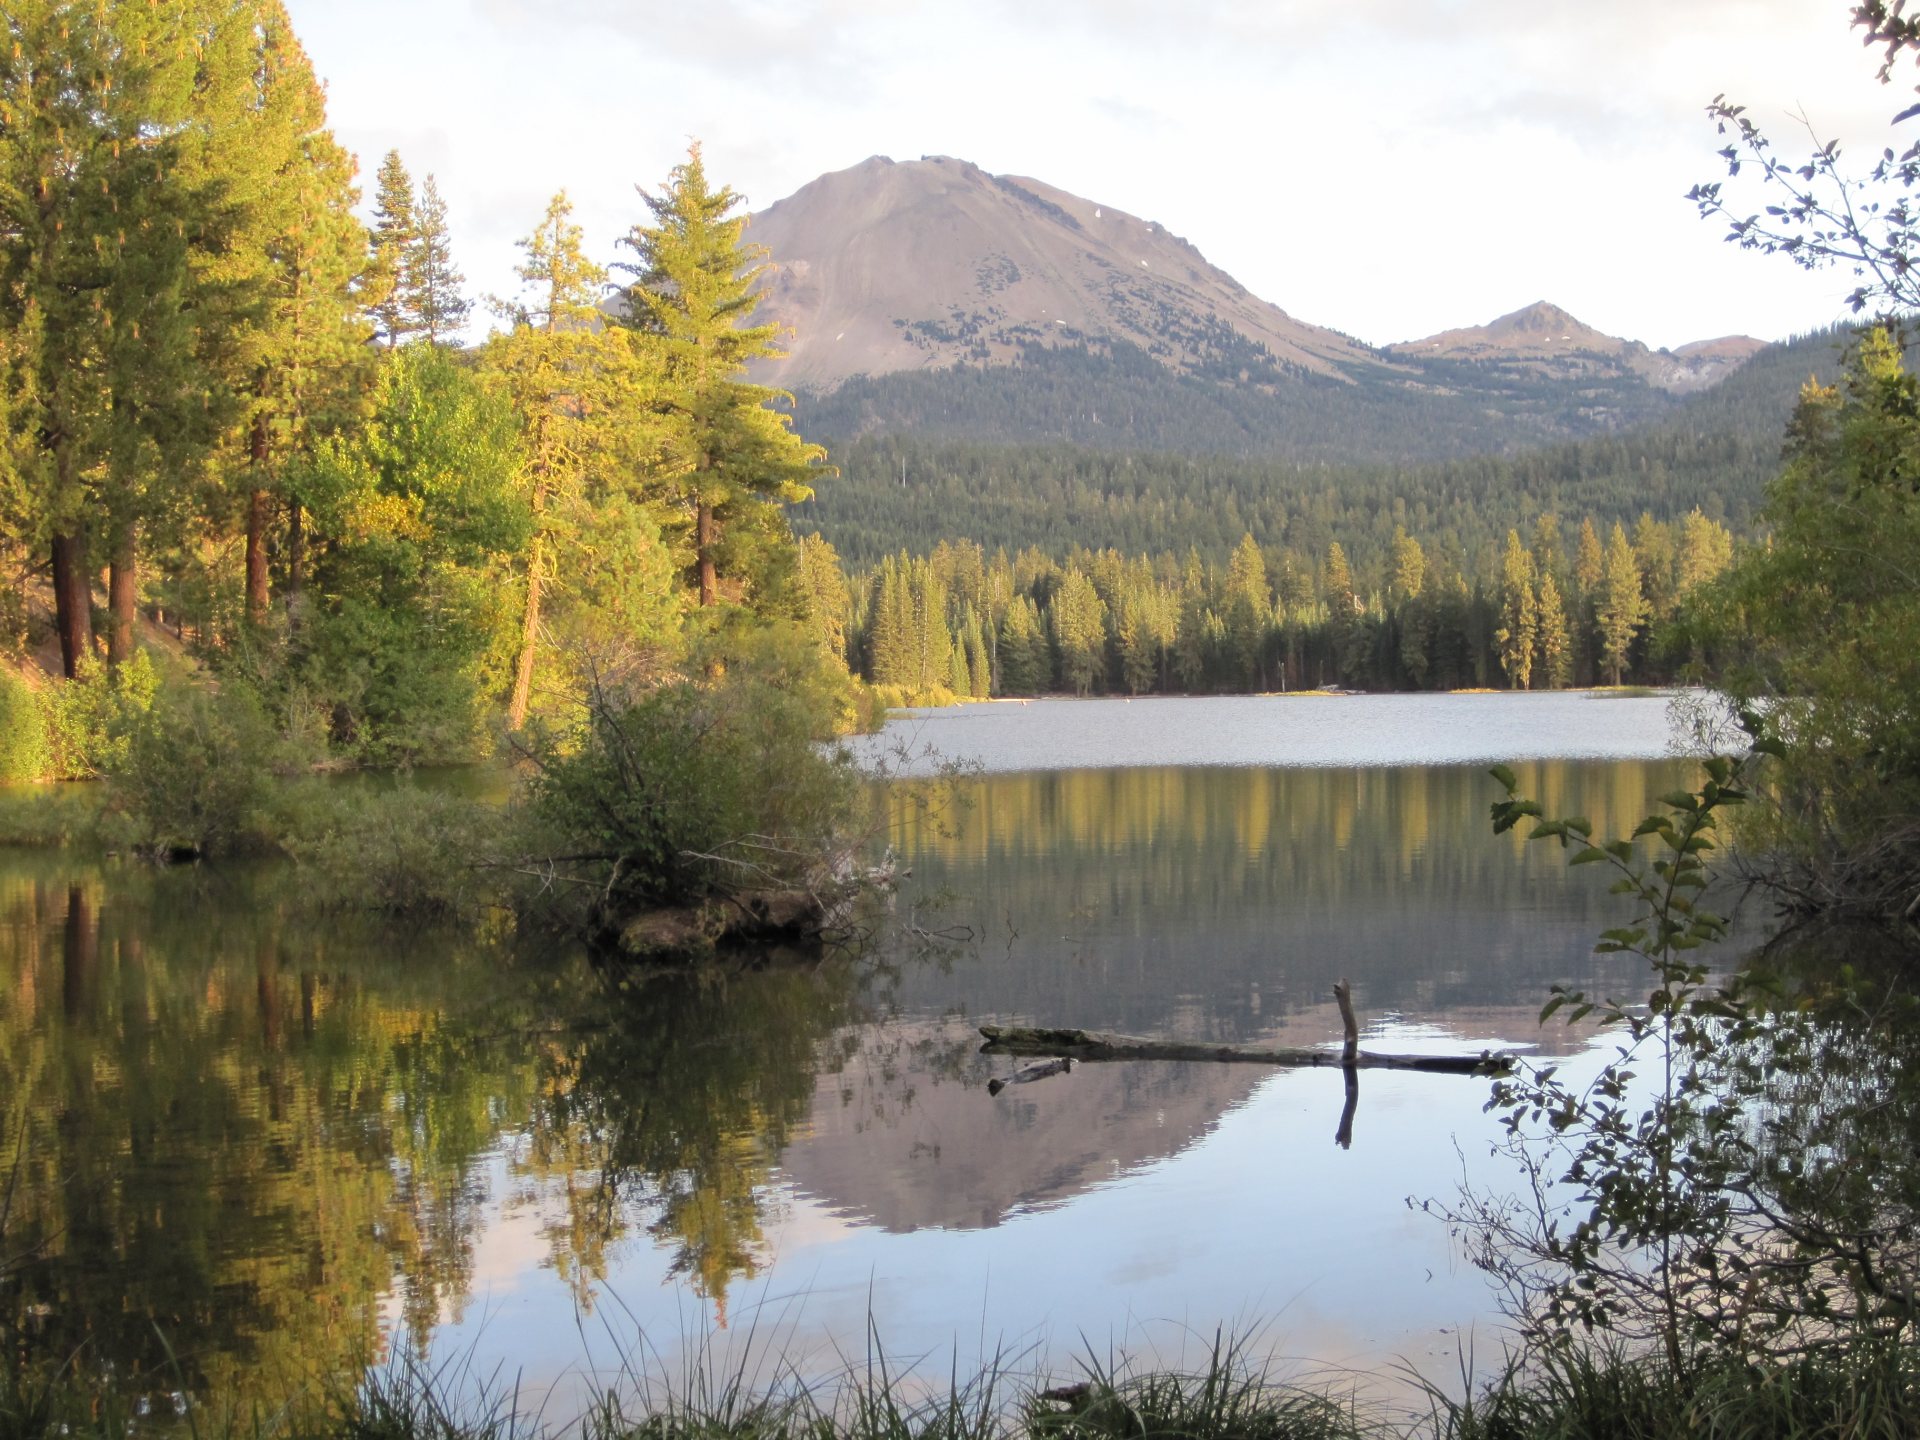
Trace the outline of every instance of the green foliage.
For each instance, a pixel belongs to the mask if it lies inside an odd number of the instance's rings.
[[[189,682],[163,688],[151,708],[129,729],[124,745],[104,767],[108,782],[108,826],[142,852],[163,857],[216,856],[271,847],[274,828],[269,813],[275,790],[272,766],[280,751],[276,734],[257,696],[246,686],[232,683],[217,689]]]
[[[323,910],[361,910],[418,920],[471,919],[499,893],[497,874],[484,868],[499,852],[500,805],[425,787],[408,778],[389,786],[314,784],[293,801],[294,816],[283,844],[302,868],[302,903]]]
[[[0,785],[48,778],[51,768],[51,757],[41,696],[11,667],[0,665]]]
[[[47,778],[65,779],[95,778],[125,763],[132,735],[152,708],[161,680],[148,652],[140,651],[130,660],[111,670],[90,660],[74,679],[60,683],[41,693],[50,763]]]
[[[1718,1356],[1743,1360],[1913,1340],[1919,1267],[1920,1178],[1905,1139],[1913,1102],[1903,1059],[1912,1037],[1875,1016],[1862,1026],[1861,992],[1847,993],[1837,1019],[1818,1014],[1811,994],[1788,1006],[1778,985],[1748,969],[1717,977],[1698,952],[1727,935],[1727,920],[1706,908],[1707,862],[1723,812],[1747,803],[1755,767],[1783,752],[1750,711],[1740,718],[1753,743],[1739,759],[1709,758],[1699,788],[1668,793],[1629,838],[1596,842],[1585,818],[1545,819],[1538,803],[1517,797],[1511,770],[1493,770],[1509,796],[1492,807],[1496,833],[1532,820],[1530,839],[1558,840],[1574,865],[1598,864],[1616,873],[1613,891],[1635,902],[1631,923],[1603,932],[1598,950],[1633,952],[1648,961],[1653,986],[1642,1005],[1555,988],[1541,1020],[1563,1011],[1570,1024],[1593,1016],[1622,1039],[1592,1082],[1573,1084],[1554,1065],[1525,1067],[1496,1083],[1489,1107],[1506,1113],[1509,1153],[1529,1184],[1518,1199],[1469,1195],[1448,1217],[1471,1236],[1476,1261],[1503,1282],[1531,1341],[1564,1347],[1576,1328],[1656,1341],[1669,1372],[1681,1376]],[[1654,857],[1644,860],[1634,842],[1649,839]]]
[[[735,212],[742,198],[729,188],[710,186],[697,144],[657,196],[647,196],[654,224],[635,228],[625,242],[635,253],[634,282],[623,291],[625,323],[647,339],[664,372],[654,411],[661,422],[661,461],[655,471],[692,522],[690,579],[701,606],[714,605],[724,592],[765,614],[777,613],[792,579],[792,537],[779,505],[809,499],[814,479],[827,472],[824,450],[795,434],[788,415],[772,407],[780,393],[743,378],[749,361],[778,353],[774,324],[748,324],[760,299],[756,283],[764,268],[765,250],[742,242],[745,216]]]
[[[657,905],[683,904],[749,889],[817,886],[846,843],[859,783],[850,756],[817,743],[841,727],[850,700],[846,680],[822,661],[819,649],[799,626],[749,628],[707,659],[707,678],[673,680],[634,692],[596,685],[576,731],[533,734],[525,749],[534,768],[526,814],[531,826],[526,867],[558,883],[563,915],[594,927]]]
[[[357,435],[327,444],[301,483],[306,503],[322,530],[335,538],[314,561],[315,599],[289,646],[284,667],[261,676],[270,691],[301,690],[326,706],[335,740],[356,755],[379,762],[469,756],[479,748],[488,726],[488,700],[504,691],[518,616],[504,582],[510,560],[528,541],[532,516],[518,482],[520,455],[517,423],[509,407],[435,346],[409,346],[391,353],[382,366],[371,418]]]
[[[1920,631],[1920,590],[1911,565],[1920,543],[1920,382],[1905,369],[1897,343],[1883,330],[1865,334],[1840,389],[1809,384],[1788,434],[1787,464],[1767,495],[1771,543],[1744,553],[1720,584],[1696,595],[1691,634],[1727,659],[1725,685],[1739,703],[1764,707],[1786,750],[1748,839],[1768,856],[1767,876],[1795,909],[1914,918],[1920,908]]]

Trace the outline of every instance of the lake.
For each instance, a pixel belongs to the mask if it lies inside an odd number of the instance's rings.
[[[299,873],[279,864],[169,871],[27,851],[0,858],[0,1166],[19,1156],[0,1252],[0,1312],[42,1351],[160,1374],[163,1333],[194,1393],[239,1401],[415,1350],[558,1394],[548,1418],[633,1369],[677,1375],[697,1356],[763,1378],[832,1371],[883,1344],[892,1364],[967,1371],[996,1355],[1020,1368],[1123,1349],[1168,1363],[1200,1355],[1223,1326],[1302,1374],[1414,1364],[1444,1379],[1499,1353],[1495,1298],[1416,1199],[1450,1196],[1465,1175],[1494,1186],[1484,1079],[1363,1071],[1348,1149],[1334,1143],[1345,1100],[1339,1072],[1211,1064],[1111,1063],[988,1094],[1023,1063],[978,1055],[977,1024],[1008,1019],[1237,1043],[1337,1044],[1333,981],[1350,977],[1369,1048],[1446,1052],[1527,1045],[1590,1064],[1593,1036],[1535,1022],[1553,982],[1632,993],[1644,984],[1634,965],[1591,948],[1619,912],[1597,868],[1567,872],[1560,851],[1489,833],[1487,761],[1513,760],[1525,793],[1621,834],[1694,768],[1672,752],[1664,699],[1479,694],[984,704],[901,718],[878,746],[928,775],[928,748],[969,766],[957,780],[875,789],[875,828],[908,872],[859,955],[610,980],[576,956],[526,955],[498,936],[313,921],[291,904]]]

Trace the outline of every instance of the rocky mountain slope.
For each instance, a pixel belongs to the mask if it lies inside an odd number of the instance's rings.
[[[1300,321],[1253,295],[1186,241],[1160,226],[1025,177],[993,176],[967,161],[940,156],[902,163],[875,156],[847,170],[826,174],[752,218],[748,239],[767,247],[775,260],[761,313],[792,329],[787,360],[769,368],[767,377],[790,388],[827,389],[852,376],[1016,361],[1029,345],[1131,343],[1179,373],[1219,373],[1223,379],[1291,371],[1326,374],[1379,357],[1348,336]]]
[[[1603,334],[1544,302],[1484,325],[1381,348],[1301,319],[1256,296],[1165,227],[1025,177],[997,176],[950,156],[902,162],[876,157],[821,177],[751,218],[746,237],[770,252],[760,315],[788,329],[786,358],[759,364],[755,377],[797,393],[801,430],[824,441],[887,433],[1000,443],[1061,442],[1105,448],[1214,452],[1319,462],[1414,461],[1489,453],[1619,431],[1663,418],[1682,397],[1718,383],[1761,346],[1741,336],[1663,351]]]

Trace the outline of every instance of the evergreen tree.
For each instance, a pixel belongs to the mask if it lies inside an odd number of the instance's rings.
[[[1564,603],[1551,571],[1542,566],[1538,590],[1539,638],[1539,664],[1551,689],[1564,689],[1571,681],[1573,656]]]
[[[0,490],[10,497],[11,527],[49,553],[63,666],[71,676],[92,659],[91,582],[105,540],[116,571],[109,585],[119,653],[130,639],[135,538],[141,526],[184,511],[194,496],[175,480],[199,472],[241,411],[236,338],[269,304],[268,279],[247,243],[258,222],[257,186],[272,157],[248,155],[261,130],[261,37],[274,8],[244,3],[85,7],[45,0],[22,0],[6,12],[7,45],[0,47],[0,355],[4,356]]]
[[[1329,636],[1332,643],[1335,674],[1344,683],[1357,674],[1365,648],[1362,605],[1355,591],[1353,577],[1344,548],[1336,541],[1329,544],[1324,587],[1325,602],[1329,613]]]
[[[414,329],[429,343],[443,346],[459,344],[458,335],[467,320],[473,304],[463,293],[464,277],[453,261],[446,205],[439,193],[435,178],[430,172],[422,182],[415,211],[415,236],[402,267],[402,296]]]
[[[1397,526],[1392,548],[1393,564],[1393,595],[1397,604],[1398,642],[1396,660],[1401,669],[1416,688],[1425,687],[1431,666],[1432,628],[1432,610],[1423,593],[1426,579],[1426,557],[1420,542],[1406,533],[1404,529]]]
[[[1595,610],[1605,566],[1604,554],[1591,515],[1583,519],[1577,542],[1572,576],[1573,582],[1570,604],[1575,679],[1580,683],[1592,683],[1598,676],[1598,629]]]
[[[1613,685],[1619,685],[1634,640],[1645,623],[1646,607],[1641,587],[1641,571],[1623,526],[1616,521],[1611,531],[1596,606],[1596,622],[1601,643],[1600,661]]]
[[[1672,528],[1643,510],[1635,525],[1633,543],[1636,559],[1641,571],[1643,592],[1647,607],[1647,618],[1656,624],[1672,618],[1678,595],[1678,555]]]
[[[607,276],[588,258],[566,194],[555,194],[535,232],[520,241],[522,293],[512,301],[493,300],[492,309],[512,323],[507,333],[491,338],[481,354],[483,370],[502,384],[522,419],[528,499],[535,523],[525,564],[521,639],[508,711],[510,729],[523,726],[531,699],[547,587],[558,580],[564,597],[574,599],[573,641],[586,644],[594,607],[576,603],[585,597],[567,588],[580,579],[579,551],[603,550],[600,521],[611,512],[627,520],[622,507],[609,507],[614,493],[629,489],[626,477],[643,461],[654,377],[632,333],[603,325],[597,306]],[[674,609],[668,595],[632,595],[616,611],[665,619]],[[647,643],[657,635],[629,634],[606,637],[617,643]]]
[[[1539,616],[1532,557],[1520,540],[1518,532],[1510,529],[1502,562],[1500,600],[1501,612],[1499,628],[1495,632],[1499,661],[1513,689],[1530,689],[1533,659],[1539,643]]]
[[[828,541],[818,535],[805,535],[798,542],[801,584],[807,597],[809,622],[824,650],[840,664],[849,664],[848,636],[852,625],[850,589],[836,551]]]
[[[412,300],[418,284],[412,272],[417,256],[419,229],[415,214],[414,184],[397,149],[388,151],[377,173],[372,234],[372,251],[365,297],[378,334],[390,349],[420,333],[421,327]]]
[[[222,165],[229,182],[248,170],[258,179],[243,186],[256,197],[234,260],[243,258],[261,279],[267,300],[236,333],[234,350],[247,400],[245,592],[249,618],[265,620],[269,603],[268,541],[278,517],[285,521],[288,604],[295,609],[305,580],[307,539],[300,477],[311,465],[317,443],[360,420],[361,400],[371,378],[358,287],[367,259],[367,234],[354,213],[353,160],[326,127],[324,92],[280,2],[263,4],[257,73],[259,92],[234,154]]]
[[[1250,534],[1244,534],[1230,559],[1227,576],[1225,624],[1234,684],[1240,689],[1263,688],[1264,649],[1273,614],[1264,556]]]
[[[1001,671],[1001,693],[1011,695],[1034,695],[1047,688],[1048,660],[1045,635],[1037,608],[1029,596],[1019,594],[1012,599],[1001,625],[998,645]]]
[[[1678,597],[1684,599],[1725,572],[1733,562],[1733,540],[1730,530],[1695,507],[1682,519],[1678,561]]]
[[[809,498],[813,479],[823,471],[824,451],[792,434],[789,418],[772,407],[778,392],[742,380],[748,361],[777,354],[774,325],[747,325],[759,300],[755,285],[763,268],[764,250],[743,243],[739,196],[729,188],[711,189],[696,145],[659,196],[647,198],[654,225],[636,228],[625,241],[638,255],[633,282],[624,292],[626,323],[650,338],[662,355],[665,375],[658,407],[668,426],[659,471],[669,496],[690,514],[694,582],[700,606],[711,606],[720,599],[723,571],[744,587],[752,582],[750,545],[729,545],[730,531],[779,535],[787,526],[777,507]]]
[[[1052,600],[1051,615],[1060,686],[1083,696],[1093,691],[1105,669],[1104,639],[1104,607],[1088,577],[1075,568],[1068,570]]]

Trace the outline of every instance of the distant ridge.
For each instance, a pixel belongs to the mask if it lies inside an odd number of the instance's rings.
[[[1674,393],[1689,393],[1716,384],[1766,346],[1766,342],[1744,335],[1692,342],[1671,351],[1653,351],[1643,343],[1611,336],[1594,329],[1556,305],[1541,300],[1480,326],[1449,330],[1389,347],[1392,353],[1411,359],[1453,359],[1521,365],[1538,373],[1557,373],[1573,379],[1600,369],[1624,367],[1656,387]]]

